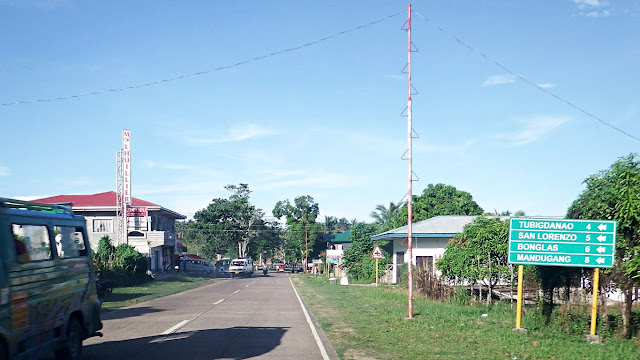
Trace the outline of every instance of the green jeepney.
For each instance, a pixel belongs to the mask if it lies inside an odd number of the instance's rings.
[[[0,359],[35,359],[55,352],[56,359],[81,359],[82,340],[92,336],[101,335],[98,331],[103,327],[100,318],[100,301],[97,296],[92,257],[87,235],[85,217],[73,214],[69,207],[61,205],[51,205],[10,199],[0,198]]]

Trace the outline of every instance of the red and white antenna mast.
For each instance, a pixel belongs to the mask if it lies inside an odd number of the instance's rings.
[[[413,240],[412,231],[412,184],[413,180],[412,159],[412,137],[413,133],[412,128],[412,104],[411,65],[411,54],[412,50],[411,35],[411,4],[408,4],[408,11],[407,29],[408,39],[408,46],[407,50],[408,56],[407,70],[408,76],[408,85],[407,92],[408,96],[407,103],[407,130],[408,134],[407,138],[408,144],[407,156],[408,168],[408,193],[407,198],[408,216],[408,230],[407,237],[409,262],[408,267],[408,318],[413,318],[413,273],[412,269],[413,265],[412,244]]]

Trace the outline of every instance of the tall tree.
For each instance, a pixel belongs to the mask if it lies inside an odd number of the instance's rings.
[[[582,219],[599,219],[614,220],[618,221],[617,228],[616,255],[614,267],[610,272],[611,278],[624,294],[624,304],[622,308],[623,332],[625,336],[630,337],[632,332],[631,312],[633,301],[633,287],[640,285],[640,160],[636,153],[617,159],[609,168],[589,177],[585,180],[586,188],[572,204],[567,213],[567,218]]]
[[[385,231],[393,227],[394,221],[397,217],[400,212],[401,206],[393,202],[390,202],[388,207],[383,206],[385,205],[379,204],[377,205],[374,211],[369,214],[380,227],[381,231]]]
[[[416,222],[440,215],[479,215],[483,214],[483,209],[476,203],[468,192],[461,191],[452,186],[443,184],[429,184],[423,191],[421,195],[413,195],[413,212],[412,221]],[[406,225],[408,209],[405,203],[394,222],[393,227],[398,227]]]
[[[258,253],[258,244],[260,236],[266,225],[263,219],[263,212],[250,203],[249,199],[250,191],[248,185],[242,183],[238,185],[228,185],[224,187],[233,193],[229,198],[215,198],[207,207],[196,212],[193,221],[181,225],[178,231],[183,237],[187,246],[197,248],[204,257],[211,259],[215,258],[216,254],[224,254],[232,256],[252,256]]]
[[[310,195],[295,197],[293,206],[288,200],[278,201],[274,207],[272,212],[275,217],[279,219],[285,217],[289,232],[287,247],[294,252],[301,255],[301,259],[307,259],[310,254],[308,250],[313,249],[316,240],[320,238],[322,233],[322,225],[315,223],[319,212],[319,206]]]

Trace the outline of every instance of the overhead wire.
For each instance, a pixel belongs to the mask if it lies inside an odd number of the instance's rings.
[[[25,104],[29,104],[67,100],[84,97],[109,93],[118,92],[152,86],[165,83],[208,74],[214,72],[233,68],[250,63],[291,52],[295,51],[327,41],[344,35],[385,21],[403,13],[404,12],[400,11],[377,20],[364,24],[312,41],[293,47],[238,62],[228,65],[207,70],[190,73],[160,80],[112,89],[92,91],[87,93],[64,96],[31,100],[22,100],[10,102],[0,103],[0,106],[7,106]]]
[[[440,32],[446,37],[456,42],[460,45],[464,47],[494,64],[509,74],[515,77],[528,85],[532,86],[562,102],[587,116],[608,127],[623,134],[624,135],[633,139],[640,141],[640,138],[622,129],[611,124],[590,112],[557,94],[529,80],[523,76],[511,70],[501,63],[452,34],[422,15],[418,12],[414,10],[415,13],[431,26]]]

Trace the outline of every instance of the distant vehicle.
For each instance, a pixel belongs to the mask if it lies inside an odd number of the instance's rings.
[[[284,272],[285,270],[285,265],[283,264],[277,264],[276,267],[277,267],[277,271],[280,272]]]
[[[183,260],[185,269],[188,272],[201,273],[204,275],[214,272],[215,269],[210,262],[206,260],[194,259],[186,259],[188,260]]]
[[[231,263],[232,259],[228,258],[224,258],[219,260],[215,263],[215,271],[216,275],[221,276],[228,275],[229,273],[229,267]]]
[[[301,264],[294,264],[292,270],[293,273],[297,272],[299,273],[304,271],[303,265]]]
[[[36,359],[55,353],[57,359],[82,359],[82,341],[93,336],[101,336],[102,323],[100,317],[101,304],[96,289],[94,265],[86,231],[86,222],[83,216],[73,214],[70,208],[62,205],[55,205],[0,198],[0,315],[0,359]]]
[[[232,277],[241,276],[249,277],[254,273],[253,260],[250,258],[238,258],[232,260],[229,268],[229,272]]]

